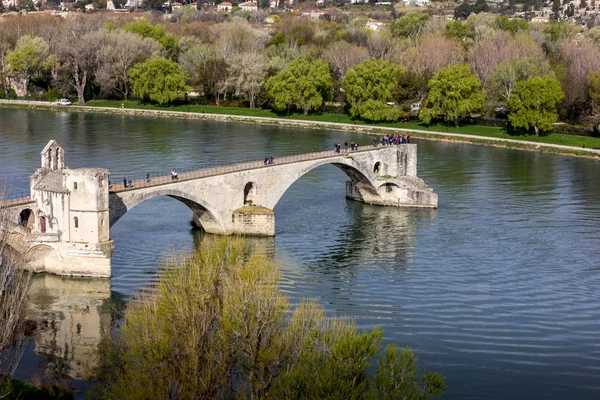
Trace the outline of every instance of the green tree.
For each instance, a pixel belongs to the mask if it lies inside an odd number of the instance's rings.
[[[408,348],[400,352],[392,345],[381,353],[382,329],[360,332],[351,321],[326,318],[325,311],[313,301],[304,301],[294,310],[279,290],[279,271],[263,258],[250,254],[240,239],[223,238],[203,243],[202,250],[190,255],[181,257],[164,269],[154,292],[138,297],[126,310],[119,339],[104,339],[99,350],[99,361],[95,378],[100,383],[89,397],[101,399],[153,399],[268,398],[389,399],[393,398],[422,399],[438,396],[445,390],[444,376],[418,370],[415,356]],[[369,371],[373,359],[381,354],[382,358],[374,374]]]
[[[590,116],[588,117],[588,121],[594,128],[595,133],[598,134],[598,127],[600,124],[600,112],[599,108],[600,104],[600,70],[592,72],[587,75],[587,86],[589,98],[590,98],[591,112]]]
[[[298,58],[288,64],[286,68],[267,80],[265,87],[267,93],[273,100],[273,105],[276,110],[287,110],[291,105],[302,111],[306,116],[310,110],[319,108],[323,104],[324,100],[330,97],[332,87],[333,83],[327,63],[321,60],[310,61],[305,58]]]
[[[391,28],[392,35],[396,37],[409,38],[415,38],[421,34],[425,25],[430,18],[429,14],[421,13],[410,13],[403,16],[396,20],[392,23]]]
[[[23,96],[26,95],[27,90],[31,77],[44,71],[48,71],[56,62],[56,58],[50,53],[48,44],[40,37],[34,37],[26,35],[18,39],[15,49],[7,53],[5,61],[9,65],[9,70],[8,74],[19,78],[21,82],[20,90],[18,94]]]
[[[513,35],[520,31],[526,31],[529,29],[529,25],[525,19],[519,18],[510,18],[506,16],[498,16],[494,21],[492,25],[495,29],[503,30],[509,32]]]
[[[455,64],[441,69],[432,77],[428,83],[430,90],[424,106],[419,115],[419,118],[428,124],[434,119],[443,115],[446,121],[453,121],[457,127],[461,119],[471,114],[481,111],[486,93],[481,88],[481,84],[477,77],[472,74],[468,65],[462,64]]]
[[[495,70],[491,72],[486,82],[487,96],[488,103],[492,104],[495,107],[504,107],[506,104],[517,82],[538,76],[539,77],[550,73],[550,68],[547,63],[542,62],[538,59],[530,58],[525,59],[515,59],[499,64]]]
[[[536,136],[539,136],[539,130],[549,130],[554,122],[558,120],[557,107],[564,97],[559,82],[553,77],[547,75],[543,77],[535,77],[517,83],[508,100],[508,105],[510,110],[508,118],[513,126],[520,128],[529,129],[533,126]]]
[[[179,46],[177,37],[170,34],[166,33],[165,28],[162,24],[153,25],[145,19],[142,18],[126,24],[122,27],[125,31],[135,33],[143,37],[154,39],[164,48],[168,55],[172,60],[176,60],[179,53]]]
[[[185,97],[186,93],[186,82],[188,78],[186,71],[176,63],[170,60],[160,57],[154,57],[136,65],[131,69],[130,76],[133,95],[145,101],[149,100],[162,104],[167,104],[177,99]]]
[[[393,97],[400,75],[407,72],[401,67],[384,60],[372,58],[348,70],[343,80],[343,86],[347,102],[350,106],[350,114],[354,117],[358,117],[373,121],[388,120],[397,120],[401,114],[401,110],[395,106],[390,107],[386,104],[392,101]]]
[[[446,29],[445,36],[448,38],[453,38],[463,42],[469,39],[475,39],[475,33],[473,27],[473,25],[459,20],[456,20],[446,24]]]

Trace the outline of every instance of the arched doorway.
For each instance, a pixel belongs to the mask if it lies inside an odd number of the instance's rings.
[[[18,222],[21,226],[31,229],[34,225],[34,214],[32,210],[30,209],[23,209],[19,215]]]
[[[256,184],[253,182],[249,182],[245,185],[244,192],[244,205],[248,204],[251,205],[255,204],[256,188]]]
[[[46,233],[46,220],[44,216],[40,217],[40,232],[42,233]]]
[[[380,175],[381,169],[381,162],[376,162],[374,166],[373,172],[378,175]]]

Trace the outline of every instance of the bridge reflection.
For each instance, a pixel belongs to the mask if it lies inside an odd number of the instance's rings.
[[[66,278],[48,274],[33,275],[29,294],[30,300],[30,311],[28,318],[37,322],[38,328],[34,335],[36,354],[47,361],[46,375],[57,379],[67,375],[75,379],[84,379],[87,371],[94,359],[93,354],[103,335],[109,333],[111,328],[110,279]]]

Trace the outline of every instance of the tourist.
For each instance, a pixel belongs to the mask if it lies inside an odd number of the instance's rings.
[[[373,140],[373,147],[377,147],[378,145],[378,140],[379,139],[375,138]]]
[[[128,187],[127,183],[127,179],[125,176],[123,179],[124,188],[127,188]]]
[[[178,173],[174,168],[171,170],[171,174],[172,180],[178,180]]]
[[[348,144],[347,140],[344,144],[344,151],[347,152],[348,150]]]
[[[269,163],[270,158],[269,157],[265,157],[264,161],[264,165],[270,164]]]
[[[150,173],[147,173],[146,176],[146,182],[150,182],[151,180]]]
[[[272,155],[269,159],[269,164],[274,164],[274,158]]]
[[[133,184],[131,179],[129,179],[128,181],[128,185],[131,189],[133,186]]]
[[[410,140],[411,138],[409,134],[407,137],[407,143],[410,143]]]

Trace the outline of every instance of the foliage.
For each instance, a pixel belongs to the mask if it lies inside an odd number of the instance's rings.
[[[493,26],[497,29],[506,31],[514,35],[515,34],[520,31],[526,31],[529,29],[529,25],[525,19],[519,18],[510,18],[506,16],[498,16],[494,21]]]
[[[595,114],[598,110],[598,106],[600,105],[600,70],[595,70],[597,71],[592,72],[587,75],[587,84],[588,94],[590,99],[592,103],[592,110]]]
[[[516,85],[509,98],[507,103],[510,109],[509,118],[512,125],[518,128],[530,129],[533,126],[537,137],[539,134],[539,130],[549,130],[554,122],[558,120],[557,107],[564,97],[558,81],[550,76],[547,75],[543,77],[534,77],[524,81],[519,81]]]
[[[454,121],[456,126],[462,118],[474,113],[481,111],[485,95],[480,83],[476,76],[471,73],[468,65],[460,64],[454,64],[438,71],[431,79],[428,84],[430,90],[424,107],[419,114],[419,118],[427,123],[443,115],[446,121]]]
[[[518,81],[526,80],[533,77],[546,75],[550,73],[549,66],[541,62],[537,59],[528,58],[524,59],[515,59],[499,64],[497,68],[491,73],[486,83],[488,101],[496,107],[504,107],[514,88]]]
[[[237,96],[245,96],[249,99],[250,108],[255,108],[255,99],[265,81],[266,77],[268,61],[266,56],[260,53],[251,53],[247,54],[239,54],[233,61],[230,71],[230,76],[228,80],[228,84],[234,91]]]
[[[99,350],[99,361],[95,378],[99,383],[89,397],[102,399],[209,398],[326,398],[332,399],[367,398],[392,398],[397,395],[410,399],[432,398],[441,394],[445,389],[444,377],[439,374],[418,371],[414,355],[408,348],[400,352],[393,346],[388,346],[374,374],[369,373],[371,362],[379,354],[383,333],[381,329],[359,332],[351,321],[326,319],[323,309],[312,301],[304,301],[295,309],[291,309],[286,297],[279,293],[279,273],[266,259],[248,254],[242,240],[225,238],[212,241],[195,253],[175,260],[164,270],[154,291],[138,297],[126,311],[120,337],[116,339],[105,338]]]
[[[56,58],[50,54],[48,44],[40,37],[33,37],[26,35],[19,38],[15,49],[7,53],[6,61],[13,71],[26,75],[29,77],[38,72],[50,69],[56,62]]]
[[[370,59],[348,70],[343,80],[343,85],[347,102],[350,106],[350,114],[354,117],[360,117],[370,121],[389,120],[396,120],[401,116],[401,112],[399,108],[395,106],[390,107],[386,104],[392,101],[394,92],[401,74],[406,73],[404,69],[385,60]]]
[[[310,110],[319,108],[323,104],[324,100],[329,98],[332,86],[332,80],[327,63],[320,60],[310,61],[306,58],[298,58],[288,64],[287,68],[268,79],[265,85],[268,94],[273,100],[273,105],[276,110],[287,110],[291,105],[303,111],[306,116]]]
[[[173,35],[166,33],[164,25],[160,24],[152,25],[147,19],[142,18],[126,24],[122,28],[127,32],[135,33],[145,38],[150,38],[155,40],[164,48],[168,55],[172,60],[176,60],[179,53],[179,48],[178,39]]]
[[[173,61],[159,57],[154,57],[135,65],[130,72],[130,78],[132,85],[132,94],[143,100],[148,100],[156,102],[160,104],[166,104],[172,102],[177,99],[185,97],[186,93],[186,89],[187,73],[183,68]]]
[[[391,28],[392,35],[396,37],[405,38],[415,38],[419,36],[422,32],[425,25],[430,18],[429,14],[421,13],[409,13],[399,18],[392,23]]]
[[[465,41],[469,39],[474,39],[475,35],[472,25],[465,22],[458,20],[456,20],[446,24],[445,30],[446,29],[445,35],[449,38],[453,38],[461,41]]]

